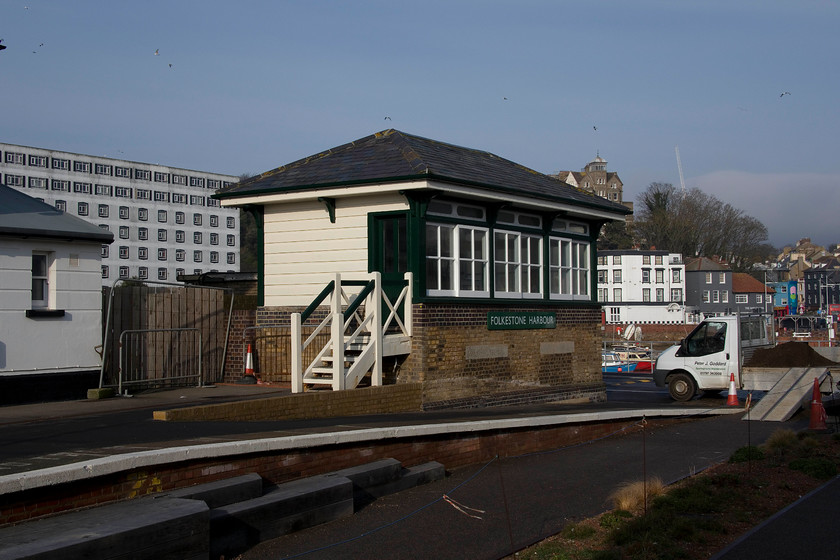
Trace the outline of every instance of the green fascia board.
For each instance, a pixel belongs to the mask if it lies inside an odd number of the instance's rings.
[[[421,175],[412,175],[397,177],[379,178],[360,180],[353,180],[288,187],[262,188],[250,191],[222,192],[215,193],[210,197],[222,200],[255,197],[272,194],[311,191],[315,191],[323,189],[349,187],[371,184],[381,184],[426,181],[436,181],[488,190],[494,192],[513,195],[521,197],[530,196],[541,200],[545,200],[598,210],[607,211],[629,215],[633,213],[629,208],[612,203],[604,204],[599,200],[588,201],[574,200],[563,197],[553,197],[539,193],[525,192],[512,188],[486,183],[468,181],[442,176],[432,173],[426,173]],[[594,199],[600,198],[592,195]]]

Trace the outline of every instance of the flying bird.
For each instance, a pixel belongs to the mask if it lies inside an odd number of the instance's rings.
[[[508,100],[508,98],[507,97],[503,97],[503,100]]]
[[[174,66],[170,63],[168,64],[169,68],[171,68]]]
[[[155,56],[159,56],[159,49],[156,49],[154,53]]]
[[[3,39],[0,39],[0,50],[3,50],[7,48],[5,45],[2,45]]]
[[[598,127],[593,125],[593,130],[595,131],[599,130],[596,128]]]
[[[384,120],[390,120],[392,119],[388,116],[384,117]]]
[[[791,95],[791,93],[786,91],[780,94],[780,98],[784,96],[785,95]]]

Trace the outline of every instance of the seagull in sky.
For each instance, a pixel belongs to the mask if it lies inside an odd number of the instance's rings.
[[[780,93],[780,98],[784,96],[785,95],[791,95],[791,93],[787,91]]]

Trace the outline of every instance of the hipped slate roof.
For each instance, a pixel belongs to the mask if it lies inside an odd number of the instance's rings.
[[[731,269],[727,264],[705,257],[699,257],[686,260],[685,271],[726,271]]]
[[[5,185],[0,184],[0,235],[23,237],[29,237],[80,240],[102,243],[112,243],[114,238],[112,233],[82,219],[66,213]]]
[[[224,199],[332,187],[418,180],[438,180],[506,194],[524,196],[578,205],[626,215],[632,212],[627,207],[598,197],[548,176],[488,152],[453,145],[389,129],[288,164],[231,186],[217,193],[214,197]]]
[[[733,293],[761,293],[774,294],[775,290],[769,286],[765,287],[763,283],[747,273],[733,273],[732,284],[732,289]]]

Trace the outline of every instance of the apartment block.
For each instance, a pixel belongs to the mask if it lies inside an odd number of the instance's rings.
[[[48,149],[0,143],[0,180],[6,185],[88,221],[114,234],[114,244],[102,246],[102,284],[109,285],[119,279],[155,280],[175,282],[178,276],[216,272],[238,272],[240,257],[239,210],[234,208],[224,208],[209,195],[239,180],[234,176]]]

